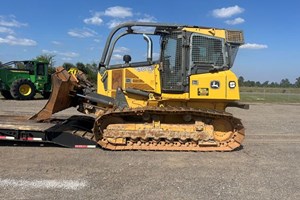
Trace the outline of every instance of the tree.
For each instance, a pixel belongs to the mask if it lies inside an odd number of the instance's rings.
[[[255,87],[261,87],[261,83],[258,81],[255,82]]]
[[[64,69],[69,70],[71,68],[76,68],[76,66],[74,64],[65,62],[66,63],[62,63],[64,64],[62,65]]]
[[[269,85],[269,81],[266,81],[262,83],[261,86],[264,87],[268,87]]]
[[[37,55],[36,60],[44,62],[48,62],[50,67],[54,67],[54,63],[55,63],[54,59],[55,55],[49,54],[42,54],[38,56]]]
[[[300,88],[300,77],[296,78],[296,81],[294,85],[296,86],[294,87]]]
[[[276,82],[272,82],[268,85],[273,88],[279,87],[279,84]]]
[[[97,81],[97,64],[95,63],[83,65],[85,64],[79,62],[75,64],[77,68],[85,73],[89,81],[93,82],[94,83],[98,82]]]
[[[86,74],[87,74],[87,71],[89,70],[87,70],[85,65],[83,63],[79,62],[76,63],[76,68],[80,70]]]
[[[280,87],[286,88],[291,87],[291,85],[290,81],[286,78],[287,79],[282,79],[280,83]]]
[[[43,62],[47,62],[49,63],[48,68],[48,74],[51,74],[55,72],[55,70],[54,63],[55,63],[54,59],[55,55],[49,54],[42,54],[38,56],[37,55],[36,60]]]
[[[249,80],[245,81],[243,86],[250,87],[255,87],[256,84],[255,81],[252,81]]]
[[[239,86],[244,86],[244,78],[245,77],[241,76],[238,78],[238,82]]]

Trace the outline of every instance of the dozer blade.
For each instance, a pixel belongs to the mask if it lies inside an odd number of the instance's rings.
[[[76,105],[74,101],[74,97],[73,97],[69,94],[76,89],[75,88],[77,85],[78,81],[75,76],[74,76],[70,74],[62,67],[58,67],[55,72],[52,76],[52,92],[48,101],[42,110],[30,118],[30,120],[41,121],[43,121],[49,119],[52,115],[53,114],[68,108]]]

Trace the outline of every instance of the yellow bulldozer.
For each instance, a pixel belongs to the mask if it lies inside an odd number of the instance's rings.
[[[141,22],[127,22],[116,27],[112,30],[107,39],[99,65],[96,91],[82,73],[68,73],[64,68],[57,68],[57,72],[52,77],[52,93],[49,100],[43,109],[30,119],[40,122],[46,122],[52,114],[73,106],[77,106],[79,111],[88,114],[94,114],[95,118],[88,139],[105,149],[116,150],[152,150],[175,151],[230,151],[239,147],[245,137],[244,128],[240,120],[224,110],[228,107],[236,107],[248,109],[248,105],[239,103],[239,90],[237,76],[231,71],[239,46],[244,43],[243,31],[229,30],[207,27],[172,24]],[[112,62],[113,53],[117,43],[120,39],[129,35],[141,36],[141,45],[146,42],[146,55],[144,61],[133,62],[130,55],[124,55],[121,63]],[[153,51],[153,36],[159,37],[158,44],[160,52],[158,58],[154,60]]]

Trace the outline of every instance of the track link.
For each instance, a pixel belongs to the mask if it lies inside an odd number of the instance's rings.
[[[97,118],[94,125],[93,131],[97,140],[99,145],[106,149],[115,150],[143,150],[166,151],[232,151],[240,146],[245,136],[244,129],[240,119],[234,118],[231,113],[216,111],[217,110],[170,107],[146,107],[144,108],[139,108],[119,110],[110,110]]]

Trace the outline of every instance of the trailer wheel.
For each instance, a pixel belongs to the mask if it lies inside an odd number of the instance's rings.
[[[11,95],[10,91],[4,90],[3,91],[2,89],[1,94],[5,99],[13,99],[12,95]]]
[[[15,81],[14,81],[11,87],[11,89],[10,91],[13,98],[23,100],[28,100],[33,99],[36,93],[34,84],[29,80],[25,79],[20,79]]]

